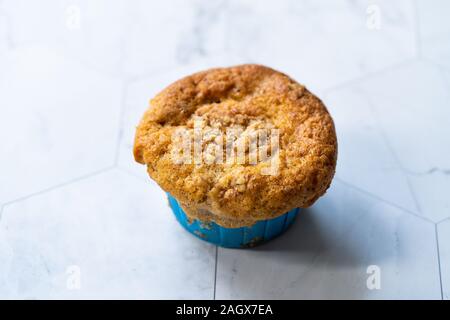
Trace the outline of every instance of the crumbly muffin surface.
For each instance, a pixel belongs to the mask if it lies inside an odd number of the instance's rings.
[[[170,85],[152,99],[136,131],[134,153],[136,161],[147,165],[148,174],[166,191],[175,197],[190,218],[206,222],[213,221],[225,227],[237,227],[253,225],[257,221],[276,217],[296,207],[308,207],[327,190],[334,175],[337,155],[337,143],[333,121],[322,102],[304,87],[280,72],[260,65],[241,65],[236,67],[211,69],[188,76]],[[244,159],[235,158],[230,161],[225,158],[227,145],[224,138],[230,129],[239,129],[231,141],[239,145],[240,138],[250,136],[258,130],[276,130],[279,138],[277,148],[271,150],[267,139],[268,160],[250,164],[249,157],[249,141],[243,141]],[[201,162],[196,160],[180,162],[174,161],[174,150],[179,149],[176,141],[176,131],[182,129],[195,135],[194,128],[201,128],[203,138],[199,146],[202,155]],[[266,174],[276,155],[276,174]],[[223,147],[223,161],[218,161],[217,146]]]

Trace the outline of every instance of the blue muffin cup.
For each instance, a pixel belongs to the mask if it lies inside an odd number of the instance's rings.
[[[190,221],[175,198],[168,194],[168,198],[170,206],[180,224],[190,233],[203,240],[222,247],[231,248],[247,248],[255,246],[268,241],[280,235],[287,230],[290,225],[294,222],[299,210],[298,208],[292,210],[274,219],[262,220],[249,227],[231,228],[225,228],[213,222],[204,223],[198,220]]]

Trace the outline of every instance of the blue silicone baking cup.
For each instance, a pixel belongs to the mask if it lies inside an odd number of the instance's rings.
[[[266,242],[284,233],[294,221],[298,213],[298,208],[292,210],[274,219],[263,220],[258,222],[252,226],[248,227],[232,228],[225,228],[213,222],[204,223],[197,220],[190,221],[175,198],[168,194],[168,198],[170,206],[180,224],[190,233],[203,240],[222,247],[231,248],[249,248]]]

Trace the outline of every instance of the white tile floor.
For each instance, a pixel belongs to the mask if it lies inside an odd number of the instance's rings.
[[[450,3],[444,0],[364,1],[201,1],[164,1],[0,0],[0,237],[0,298],[42,299],[49,298],[275,298],[450,299],[450,293],[450,31]],[[134,129],[151,96],[180,76],[212,66],[230,65],[245,62],[263,63],[282,70],[322,96],[336,122],[339,141],[339,157],[336,178],[326,195],[299,216],[298,221],[284,236],[253,250],[220,250],[185,233],[171,215],[162,191],[146,177],[145,168],[133,162],[131,151]],[[368,266],[378,266],[381,288],[371,290],[367,288]]]

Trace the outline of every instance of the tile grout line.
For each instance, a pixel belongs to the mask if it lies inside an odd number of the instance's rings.
[[[149,180],[134,173],[127,169],[122,167],[119,165],[118,165],[114,168],[117,169],[119,171],[120,171],[129,176],[139,180],[140,181],[148,183],[149,181]]]
[[[118,126],[117,130],[118,130],[116,139],[116,148],[114,158],[114,163],[115,167],[118,163],[120,154],[120,148],[122,141],[123,135],[123,131],[124,119],[126,108],[126,102],[128,94],[128,89],[129,81],[125,79],[124,78],[122,85],[121,99],[118,120]]]
[[[447,217],[443,219],[436,222],[436,225],[438,225],[447,221],[450,220],[450,217]]]
[[[377,124],[377,128],[385,144],[395,161],[398,167],[404,172],[403,166],[402,165],[397,155],[388,139],[384,129],[380,121],[377,110],[372,101],[369,97],[365,90],[362,90],[361,94],[362,93],[368,104],[370,110],[374,117]]]
[[[219,248],[216,244],[215,249],[215,254],[214,271],[213,290],[213,300],[216,300],[216,290],[217,278],[218,258],[218,252]],[[144,180],[142,177],[138,176],[135,174],[126,169],[121,167],[122,166],[117,166],[116,169],[131,177],[139,180],[140,181],[144,182]]]
[[[135,83],[151,77],[160,76],[164,74],[164,73],[176,71],[184,66],[180,64],[176,64],[172,66],[165,66],[153,69],[139,74],[126,75],[125,74],[124,79],[130,83]]]
[[[437,223],[427,219],[401,207],[383,199],[366,191],[346,182],[336,176],[335,179],[348,186],[354,189],[367,195],[377,199],[387,204],[395,207],[403,211],[408,214],[420,219],[426,222],[433,224],[435,229],[435,235],[437,255],[438,261],[437,260],[438,266],[438,270],[439,280],[440,286],[441,300],[444,300],[442,278],[441,266],[440,255],[440,251],[438,235],[438,224],[445,221],[450,219],[450,218],[443,219]]]
[[[380,69],[371,72],[367,72],[360,76],[324,89],[323,94],[325,95],[338,90],[349,87],[353,86],[363,81],[369,80],[375,77],[383,75],[386,73],[408,65],[418,60],[418,57],[411,57],[401,61]]]
[[[113,166],[109,166],[99,170],[86,174],[65,182],[58,184],[52,186],[33,193],[29,194],[25,196],[21,197],[15,199],[4,203],[2,209],[7,206],[15,203],[21,201],[23,201],[36,196],[41,195],[54,190],[70,185],[79,181],[81,181],[109,171],[115,168],[114,164]]]
[[[419,215],[413,214],[414,216],[422,218],[422,219],[433,223],[435,230],[436,246],[438,262],[439,278],[441,296],[441,300],[443,300],[443,292],[442,277],[440,257],[440,252],[438,236],[438,232],[437,223],[428,219],[423,217],[422,209],[418,200],[415,192],[411,184],[410,177],[407,169],[403,165],[398,157],[387,136],[382,126],[374,105],[370,98],[363,91],[363,93],[367,100],[370,108],[375,117],[376,121],[378,125],[378,129],[385,143],[400,169],[403,173],[406,179],[407,184],[411,195],[413,199],[415,206],[418,211]],[[418,47],[416,48],[418,55],[418,59],[420,59],[421,53],[420,39],[418,33],[418,27],[416,27],[416,44]],[[414,4],[416,5],[416,0],[413,0]],[[418,15],[416,6],[416,15]]]
[[[425,171],[415,171],[408,169],[404,168],[405,173],[411,176],[422,176],[432,174],[436,172],[439,173],[446,175],[450,174],[450,169],[446,169],[446,168],[443,169],[439,167],[433,167]]]
[[[424,215],[423,214],[421,207],[416,197],[416,195],[413,189],[407,172],[397,155],[390,141],[389,140],[378,115],[376,108],[372,101],[369,97],[363,89],[362,93],[366,99],[370,109],[374,117],[377,124],[378,130],[386,146],[393,157],[396,163],[400,170],[403,174],[406,180],[409,190],[414,202],[414,204],[420,216]]]
[[[410,179],[410,175],[409,177],[408,173],[404,172],[407,184],[408,184],[408,187],[414,201],[416,208],[421,215],[423,215],[422,207],[417,199],[416,193],[412,185]],[[403,171],[405,171],[404,169]]]
[[[216,300],[216,290],[217,278],[218,258],[218,252],[219,248],[216,244],[215,249],[215,254],[214,271],[213,290],[213,300]],[[120,166],[118,166],[115,168],[119,171],[120,171],[129,176],[139,180],[140,181],[144,182],[144,179],[141,177]]]
[[[370,192],[352,184],[336,176],[334,179],[347,186],[374,199],[375,199],[400,210],[407,214],[415,217],[425,222],[433,224],[437,224],[435,222],[425,217],[421,216],[414,212],[400,206],[394,203],[384,199]]]
[[[408,185],[409,191],[413,199],[415,207],[418,211],[419,215],[414,214],[414,216],[424,218],[422,208],[418,200],[415,192],[410,180],[410,176],[408,172],[401,162],[397,155],[382,126],[374,105],[370,99],[364,91],[363,93],[366,98],[370,108],[375,117],[379,130],[384,141],[395,161],[405,176]],[[433,221],[429,221],[434,224],[435,229],[436,245],[439,273],[439,281],[441,292],[441,298],[443,301],[444,297],[442,282],[441,261],[438,234],[437,223]],[[415,0],[412,1],[416,2]]]
[[[214,279],[214,287],[213,296],[213,300],[216,300],[216,290],[217,278],[217,274],[218,256],[218,251],[219,249],[217,245],[216,244],[215,258],[215,262]]]
[[[435,232],[437,251],[438,264],[439,276],[440,288],[441,296],[441,300],[444,300],[443,288],[442,279],[441,263],[440,256],[439,237],[438,236],[438,227],[436,223],[435,226]]]

